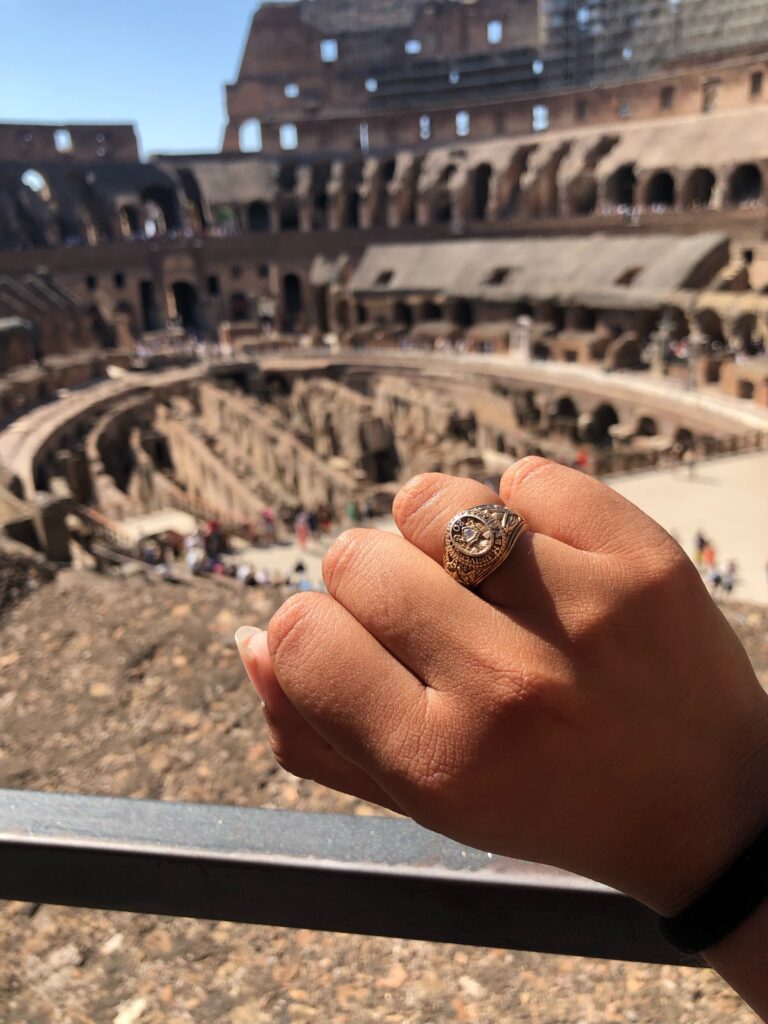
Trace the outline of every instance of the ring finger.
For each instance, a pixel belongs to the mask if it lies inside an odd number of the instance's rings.
[[[476,588],[478,594],[489,602],[511,610],[532,610],[537,606],[552,605],[553,600],[562,603],[577,595],[573,589],[589,577],[589,556],[559,541],[538,533],[524,532],[507,560]],[[488,504],[503,505],[501,498],[490,488],[476,481],[437,474],[425,474],[414,479],[400,491],[395,501],[393,512],[395,520],[403,536],[438,563],[443,564],[446,528],[454,517],[467,509]]]

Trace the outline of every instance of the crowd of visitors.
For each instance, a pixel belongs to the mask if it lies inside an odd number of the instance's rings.
[[[721,592],[727,595],[732,594],[738,582],[738,568],[736,562],[731,559],[719,561],[715,546],[700,530],[695,537],[695,561],[700,571],[704,576],[714,596]]]

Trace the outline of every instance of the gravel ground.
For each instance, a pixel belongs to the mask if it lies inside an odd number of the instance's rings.
[[[746,1024],[756,1019],[711,972],[258,927],[195,922],[17,904],[0,904],[0,1024],[57,1022],[127,1024],[222,1022],[226,1024],[291,1024],[315,1020],[327,1024],[475,1022],[509,1021],[548,1024],[607,1022]],[[146,579],[120,580],[67,571],[26,598],[0,622],[0,786],[361,814],[374,813],[369,806],[288,776],[272,763],[261,716],[236,654],[231,638],[238,624],[265,622],[271,601],[254,591],[229,590],[213,583],[173,586]],[[735,604],[728,610],[766,684],[768,679],[768,614]]]

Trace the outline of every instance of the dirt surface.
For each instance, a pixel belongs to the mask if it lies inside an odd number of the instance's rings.
[[[202,1022],[257,1024],[317,1021],[323,1024],[477,1022],[508,1021],[553,1024],[607,1022],[745,1024],[756,1019],[713,973],[421,943],[0,903],[0,1024],[56,1022],[127,1024]],[[373,814],[371,807],[285,775],[271,760],[259,708],[240,666],[231,637],[239,624],[265,622],[271,601],[254,591],[234,590],[210,583],[174,586],[146,579],[119,580],[68,571],[29,595],[0,622],[0,786],[361,814]],[[729,611],[764,681],[768,683],[768,615],[735,605]]]

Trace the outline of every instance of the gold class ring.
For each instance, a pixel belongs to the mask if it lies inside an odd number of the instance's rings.
[[[527,525],[522,517],[507,507],[496,505],[485,505],[472,508],[459,514],[452,519],[446,530],[444,546],[444,569],[460,584],[470,589],[475,589],[489,576],[506,562]]]

